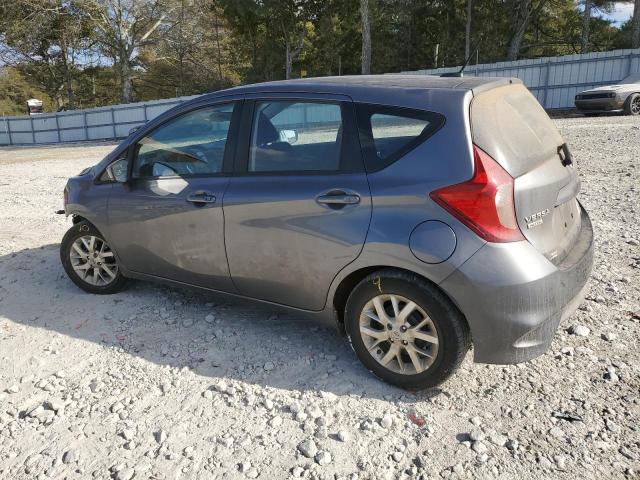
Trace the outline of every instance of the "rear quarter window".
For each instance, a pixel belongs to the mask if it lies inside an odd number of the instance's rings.
[[[359,132],[367,172],[375,172],[387,167],[421,144],[444,124],[444,117],[437,113],[414,109],[367,104],[358,104],[356,107]]]

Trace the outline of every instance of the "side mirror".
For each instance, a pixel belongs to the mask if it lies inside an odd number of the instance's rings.
[[[296,143],[298,140],[298,134],[296,130],[291,129],[287,129],[285,130],[281,130],[279,133],[280,141],[292,144]]]
[[[108,165],[100,177],[100,182],[107,182],[126,183],[128,178],[128,162],[126,158],[118,158]]]
[[[141,126],[137,126],[135,127],[131,127],[133,128],[129,129],[128,134],[130,135],[136,132]]]

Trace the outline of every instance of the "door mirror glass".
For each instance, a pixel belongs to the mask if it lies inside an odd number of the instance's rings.
[[[124,158],[121,157],[112,162],[105,170],[100,177],[100,181],[107,183],[112,182],[123,183],[127,181],[128,167],[128,162],[126,157]]]
[[[298,140],[298,134],[296,130],[290,129],[286,129],[284,130],[280,130],[279,134],[280,138],[280,141],[289,143],[290,144],[295,144]]]

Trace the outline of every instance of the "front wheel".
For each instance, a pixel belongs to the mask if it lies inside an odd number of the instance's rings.
[[[345,313],[345,324],[349,339],[358,357],[367,368],[386,382],[406,389],[424,389],[436,386],[452,375],[462,362],[470,346],[469,330],[462,314],[440,290],[416,275],[394,270],[384,270],[368,276],[357,285],[349,296]]]
[[[65,271],[71,280],[80,288],[90,293],[99,294],[109,294],[116,293],[122,290],[127,280],[122,274],[113,251],[104,238],[89,222],[82,221],[70,228],[63,238],[60,248],[60,256]]]
[[[624,111],[626,115],[640,115],[640,93],[634,93],[629,96],[626,101],[624,105]]]

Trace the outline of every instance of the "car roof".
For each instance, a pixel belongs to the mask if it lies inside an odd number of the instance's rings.
[[[362,75],[321,77],[274,81],[245,85],[211,93],[210,96],[216,96],[232,94],[243,94],[276,92],[342,94],[360,96],[369,90],[397,89],[432,90],[480,91],[511,83],[522,83],[518,78],[491,77],[475,77],[471,76],[457,77],[443,77],[427,75],[389,74],[387,75]]]

